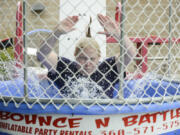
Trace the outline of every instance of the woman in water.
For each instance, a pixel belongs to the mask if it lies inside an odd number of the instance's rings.
[[[48,78],[53,81],[56,86],[59,90],[62,97],[77,98],[82,96],[84,98],[113,98],[113,93],[115,88],[113,86],[119,82],[118,77],[119,72],[118,71],[118,59],[115,57],[111,57],[107,59],[102,62],[99,62],[101,55],[99,46],[95,39],[91,37],[90,30],[90,26],[85,38],[80,39],[78,43],[76,44],[76,48],[74,54],[76,61],[72,61],[66,58],[62,57],[58,57],[56,53],[52,51],[53,46],[54,47],[57,40],[61,35],[66,34],[74,30],[74,26],[78,21],[78,16],[72,16],[66,18],[60,22],[53,32],[51,33],[47,39],[42,45],[37,53],[37,58],[42,64],[48,68]],[[98,20],[101,25],[105,31],[99,33],[113,36],[116,40],[120,40],[121,35],[119,25],[109,17],[98,14]],[[125,65],[127,65],[130,61],[136,54],[136,50],[129,38],[125,36],[125,45],[124,45],[127,50],[125,57]]]

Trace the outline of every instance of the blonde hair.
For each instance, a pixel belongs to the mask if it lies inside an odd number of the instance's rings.
[[[86,33],[86,37],[79,40],[77,44],[76,45],[75,49],[74,56],[77,56],[81,51],[82,50],[87,47],[91,47],[95,49],[96,49],[97,52],[100,58],[101,54],[99,44],[97,42],[93,37],[92,39],[90,26],[92,22],[92,18],[90,16],[90,21],[88,25],[88,28]]]
[[[85,48],[90,47],[94,48],[97,52],[100,58],[101,54],[99,45],[96,40],[90,37],[86,37],[81,39],[80,39],[76,45],[75,52],[74,51],[74,56],[76,56]]]

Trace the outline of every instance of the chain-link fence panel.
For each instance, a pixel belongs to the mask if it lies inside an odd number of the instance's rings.
[[[78,0],[74,1],[68,0],[53,0],[49,1],[43,0],[32,1],[34,0],[22,1],[11,0],[5,1],[0,2],[1,21],[0,26],[1,30],[0,55],[0,84],[1,99],[6,106],[12,101],[18,109],[24,103],[30,108],[38,104],[44,109],[50,104],[59,109],[66,104],[73,108],[81,105],[87,108],[97,105],[106,110],[109,106],[113,106],[119,110],[126,106],[135,109],[139,104],[148,108],[152,104],[158,104],[178,102],[180,98],[179,67],[179,62],[180,56],[179,51],[180,36],[179,32],[180,28],[180,24],[179,20],[180,16],[180,5],[178,0],[162,0],[156,1],[152,0],[148,1],[142,0],[128,0],[124,1],[108,0],[104,1],[100,0],[89,1],[85,0]]]

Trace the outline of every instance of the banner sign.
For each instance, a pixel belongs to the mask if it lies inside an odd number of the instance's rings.
[[[73,115],[51,114],[25,114],[6,112],[0,112],[0,131],[4,133],[23,135],[81,135],[147,135],[155,135],[172,131],[174,131],[180,128],[180,108],[176,109],[162,112],[147,113],[135,114],[123,114],[101,115]]]

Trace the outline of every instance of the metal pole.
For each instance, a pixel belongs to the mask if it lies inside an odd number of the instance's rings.
[[[123,107],[125,103],[130,105],[135,104],[136,104],[140,101],[143,104],[148,104],[155,103],[160,102],[158,103],[170,102],[175,101],[180,102],[180,95],[177,95],[173,96],[168,96],[162,97],[164,96],[159,97],[155,97],[137,98],[127,98],[122,101],[123,100],[113,99],[95,99],[97,100],[89,99],[86,100],[82,99],[63,99],[56,99],[40,98],[38,101],[42,104],[46,104],[50,102],[54,103],[50,105],[59,104],[68,104],[71,108],[71,104],[83,103],[84,105],[88,104],[87,105],[91,104],[97,105],[109,105],[109,103],[117,105],[123,105]],[[3,96],[1,97],[0,98],[0,102],[4,102],[4,101],[8,102],[12,100],[11,97],[7,96]],[[23,100],[25,100],[21,97],[14,97],[13,100],[17,103],[22,103]],[[26,101],[29,103],[33,103],[37,101],[37,99],[38,98],[30,98]],[[180,83],[178,82],[177,82],[175,83]],[[37,102],[36,104],[38,104]],[[95,104],[94,103],[95,101]]]
[[[121,63],[119,69],[119,83],[120,89],[118,95],[119,93],[119,99],[123,100],[124,99],[123,94],[123,87],[124,79],[124,75],[125,69],[124,71],[125,67],[123,66],[124,64],[124,57],[125,51],[123,47],[122,47],[124,44],[124,26],[125,14],[124,16],[125,12],[124,7],[125,0],[121,0],[121,5],[122,3],[121,10],[121,14],[122,12],[121,17],[120,26],[121,30],[120,41],[119,40],[120,46],[120,57],[119,59]]]
[[[27,72],[27,56],[26,52],[27,54],[26,39],[26,0],[23,0],[23,41],[24,49],[23,53],[24,57],[24,68],[23,66],[24,70],[24,96],[26,100],[28,97],[28,87],[27,83],[28,85]]]
[[[172,26],[171,22],[172,14],[172,2],[173,1],[169,0],[169,36],[168,45],[168,49],[171,50],[172,43],[171,38],[172,40]],[[171,66],[171,52],[168,52],[168,65]],[[171,73],[170,69],[171,69],[169,66],[168,71],[168,75],[169,77]]]

